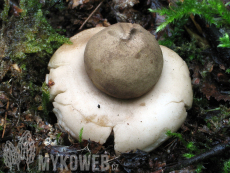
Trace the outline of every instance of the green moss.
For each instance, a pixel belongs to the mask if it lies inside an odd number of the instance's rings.
[[[222,38],[221,36],[220,39],[221,44],[218,45],[218,47],[221,47],[230,48],[230,41],[229,36],[226,32],[225,34]]]
[[[230,13],[226,8],[222,1],[220,0],[201,0],[203,1],[195,0],[186,0],[182,2],[180,1],[176,1],[176,5],[170,6],[169,10],[166,8],[154,10],[153,9],[149,9],[150,12],[155,12],[160,14],[161,15],[166,15],[166,19],[165,22],[161,23],[159,27],[157,28],[157,32],[165,28],[168,24],[173,23],[175,23],[176,20],[180,20],[184,17],[188,18],[190,14],[202,16],[208,22],[211,24],[215,24],[218,27],[224,24],[230,24]],[[221,20],[216,17],[216,16],[221,17]]]
[[[9,11],[10,7],[9,1],[8,0],[4,0],[5,4],[4,2],[4,8],[1,14],[0,15],[1,20],[6,21],[7,21]]]
[[[194,157],[195,155],[190,153],[187,153],[183,154],[184,157],[189,159],[190,158]]]
[[[163,40],[159,40],[159,44],[163,45],[167,47],[173,48],[176,47],[176,44],[180,44],[184,43],[185,30],[183,26],[187,23],[188,19],[187,18],[183,18],[180,20],[176,20],[175,23],[177,25],[173,25],[174,29],[173,29],[170,37],[166,36],[167,35],[163,36],[166,38]]]
[[[23,11],[19,17],[12,17],[11,21],[7,23],[8,27],[6,35],[10,32],[11,38],[4,38],[5,42],[11,42],[11,44],[5,53],[6,56],[10,56],[13,59],[23,59],[27,57],[27,54],[35,53],[41,58],[45,56],[53,53],[58,47],[64,43],[70,43],[68,38],[65,37],[58,34],[57,31],[52,28],[45,17],[48,12],[48,8],[42,10],[42,5],[39,1],[35,0],[26,1],[22,0],[20,2],[20,7]],[[1,15],[6,19],[6,12],[8,7],[6,4],[4,10]],[[55,3],[55,1],[53,0],[51,2]]]
[[[188,19],[190,15],[197,15],[205,19],[207,23],[216,25],[216,27],[221,27],[219,26],[225,25],[226,26],[230,24],[230,13],[225,6],[221,0],[187,0],[183,1],[178,1],[174,4],[169,6],[171,8],[156,9],[158,10],[149,9],[150,12],[155,12],[161,15],[165,15],[165,22],[161,23],[157,28],[157,32],[164,29],[168,24],[172,24],[175,28],[171,37],[166,37],[163,44],[169,47],[175,51],[181,56],[189,55],[189,57],[183,58],[188,61],[195,59],[199,60],[203,64],[203,59],[201,52],[204,49],[206,49],[208,45],[205,45],[208,43],[202,43],[201,38],[196,40],[178,42],[179,39],[185,38],[184,35],[180,35],[177,37],[178,34],[183,34],[184,26],[185,23],[181,25],[185,19]],[[219,44],[219,47],[225,47],[230,48],[230,42],[229,37],[226,32],[220,39],[221,44]],[[202,49],[196,46],[196,44],[202,45]],[[176,47],[172,45],[175,43]],[[192,39],[194,37],[190,35]],[[190,34],[188,30],[189,35]],[[162,42],[159,43],[162,44]]]
[[[49,12],[50,8],[55,6],[55,10],[65,8],[62,2],[59,3],[59,0],[51,0],[47,1],[43,4],[36,0],[20,0],[19,8],[23,10],[18,17],[9,12],[10,5],[9,5],[7,0],[5,0],[4,9],[0,15],[3,23],[0,33],[1,37],[0,42],[0,50],[1,58],[6,57],[10,57],[12,63],[18,64],[23,73],[18,73],[10,74],[13,76],[8,76],[9,78],[16,77],[13,78],[14,86],[19,88],[23,87],[29,90],[25,90],[27,97],[21,96],[22,105],[25,105],[24,110],[28,109],[32,112],[36,112],[39,105],[42,105],[43,110],[45,115],[48,115],[50,106],[49,99],[49,95],[44,85],[42,86],[47,69],[47,64],[50,58],[56,49],[65,43],[71,43],[68,38],[59,34],[59,30],[52,28],[47,19],[46,16]],[[37,95],[42,96],[41,103],[35,103],[34,99]]]
[[[196,170],[194,170],[198,173],[201,173],[203,168],[204,170],[205,168],[202,164],[198,164]]]
[[[226,73],[230,74],[230,68],[226,70]]]
[[[193,105],[195,105],[201,108],[206,108],[208,105],[208,100],[206,98],[200,97],[201,98],[194,97],[193,100]]]
[[[224,162],[223,173],[229,173],[230,171],[230,160],[228,160]]]
[[[175,137],[179,139],[186,148],[188,151],[188,153],[185,153],[183,156],[187,158],[192,158],[190,157],[196,156],[194,155],[200,153],[199,149],[195,145],[193,142],[189,142],[185,141],[185,140],[180,133],[172,133],[171,131],[167,131],[166,135],[170,136],[171,137]]]
[[[222,127],[223,125],[223,121],[224,119],[228,119],[229,121],[230,115],[230,109],[222,105],[219,105],[221,106],[214,109],[205,110],[207,111],[205,113],[212,111],[219,111],[219,113],[217,113],[217,115],[210,117],[212,118],[206,119],[207,124],[209,124],[209,129],[213,131],[217,131],[222,128],[222,132],[223,130],[223,132],[229,127],[230,123],[230,120],[228,125],[225,125],[225,128],[223,128]]]
[[[62,134],[61,132],[57,134],[56,137],[57,143],[61,142],[59,140]]]
[[[165,34],[163,40],[159,40],[159,44],[170,48],[179,54],[182,58],[186,60],[187,62],[192,60],[195,59],[203,63],[203,60],[201,52],[203,50],[197,46],[198,42],[195,38],[190,39],[192,40],[186,39],[187,37],[186,32],[184,26],[187,23],[188,19],[184,17],[182,19],[178,20],[175,21],[175,24],[172,24],[173,29],[170,36],[166,35]]]

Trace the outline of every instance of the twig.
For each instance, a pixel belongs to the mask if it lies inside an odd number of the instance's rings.
[[[180,162],[175,165],[170,167],[166,167],[164,170],[164,173],[167,173],[174,170],[178,170],[184,167],[186,167],[193,164],[197,163],[214,156],[219,154],[229,147],[230,147],[230,141],[227,141],[229,142],[225,144],[221,144],[217,145],[210,150],[206,152],[196,156],[189,159],[180,161]]]
[[[6,123],[7,115],[9,107],[9,100],[8,100],[6,108],[5,116],[4,125],[3,133],[2,134],[2,139],[4,136],[6,127]]]
[[[95,9],[83,23],[80,27],[79,29],[80,31],[92,16],[98,9],[100,7],[104,0],[102,0]]]

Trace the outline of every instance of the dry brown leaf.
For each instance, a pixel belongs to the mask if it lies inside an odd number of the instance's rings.
[[[214,83],[210,83],[206,81],[205,81],[202,86],[201,88],[201,92],[204,94],[205,94],[206,97],[209,101],[211,96],[215,98],[218,101],[222,100],[226,101],[230,101],[230,96],[226,94],[225,96],[225,94],[221,94],[220,91],[219,92],[215,84]]]

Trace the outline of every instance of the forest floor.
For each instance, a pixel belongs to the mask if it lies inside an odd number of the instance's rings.
[[[1,15],[0,24],[1,28],[0,51],[0,133],[0,172],[42,172],[39,166],[39,156],[47,157],[47,164],[50,168],[45,172],[53,172],[54,167],[51,163],[49,155],[69,156],[89,153],[93,154],[108,155],[110,167],[107,171],[100,169],[96,171],[90,168],[90,172],[143,172],[149,173],[170,172],[179,173],[205,172],[209,173],[230,172],[230,153],[229,149],[230,141],[230,110],[229,106],[230,96],[230,49],[217,47],[220,43],[219,38],[224,35],[222,31],[229,32],[229,26],[222,26],[218,28],[209,24],[200,16],[189,15],[178,20],[160,31],[156,32],[158,25],[166,20],[166,16],[161,16],[156,13],[149,12],[148,8],[155,9],[165,7],[170,9],[177,4],[175,0],[70,0],[59,0],[41,1],[31,0],[25,1],[1,0],[0,11]],[[74,139],[67,133],[61,130],[57,123],[57,119],[52,110],[52,105],[49,101],[48,86],[44,83],[45,77],[48,72],[47,65],[54,51],[74,35],[86,29],[102,26],[106,27],[119,22],[138,23],[155,36],[159,43],[167,46],[177,52],[188,65],[193,88],[193,106],[188,112],[186,120],[177,133],[167,133],[171,137],[155,150],[149,153],[138,150],[134,152],[124,153],[117,157],[114,151],[114,139],[112,134],[106,143],[102,145],[90,140],[84,140],[80,142]],[[35,148],[26,145],[28,154],[17,163],[16,145],[22,150],[23,139],[32,142]],[[55,172],[70,172],[70,162],[69,157],[66,161],[68,169],[61,170],[61,159],[57,160]],[[71,172],[88,172],[79,169]],[[222,3],[227,4],[228,0]],[[31,155],[34,151],[36,155]]]

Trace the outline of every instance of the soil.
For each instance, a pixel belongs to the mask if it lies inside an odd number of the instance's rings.
[[[230,169],[229,157],[230,131],[230,110],[229,106],[230,96],[230,74],[225,71],[230,68],[230,49],[217,47],[219,43],[220,30],[229,30],[226,26],[219,28],[208,26],[200,16],[191,16],[178,32],[181,34],[170,48],[177,52],[186,62],[189,68],[194,92],[194,99],[192,108],[188,112],[187,119],[177,133],[167,133],[171,137],[155,150],[149,153],[140,150],[124,153],[117,157],[114,151],[114,139],[112,133],[105,144],[101,145],[93,141],[88,140],[76,141],[58,125],[56,117],[52,111],[52,104],[48,102],[48,86],[44,85],[45,74],[48,73],[47,66],[51,53],[43,53],[39,52],[25,53],[26,58],[12,58],[11,47],[17,43],[16,50],[23,40],[15,36],[15,24],[20,20],[20,16],[23,12],[20,1],[5,1],[0,4],[9,3],[8,21],[4,21],[1,16],[1,31],[0,54],[1,63],[0,80],[0,130],[1,134],[0,141],[0,172],[7,172],[22,172],[41,172],[39,165],[39,156],[43,156],[46,160],[49,167],[45,172],[70,172],[71,161],[70,156],[75,154],[80,160],[80,155],[100,155],[96,168],[89,167],[89,171],[81,171],[80,168],[72,172],[144,172],[148,173],[169,172],[184,172],[188,173],[195,172],[205,172],[209,173],[224,172],[228,164]],[[174,25],[167,26],[164,30],[156,33],[157,26],[166,18],[149,12],[149,8],[155,9],[165,7],[169,7],[176,1],[164,0],[102,0],[65,0],[42,1],[40,3],[47,21],[57,33],[68,38],[88,28],[103,26],[107,27],[118,22],[138,23],[155,36],[158,41],[163,41],[174,34],[178,26]],[[102,154],[109,160],[110,168],[103,171],[101,158]],[[24,148],[30,153],[20,160],[17,153]],[[53,166],[51,155],[60,156]],[[66,157],[66,165],[68,169],[62,169],[63,157]],[[201,27],[201,32],[197,30],[197,25]],[[3,4],[0,8],[0,13],[4,9]],[[45,13],[45,9],[49,11],[49,13]],[[200,37],[203,41],[201,45]]]

